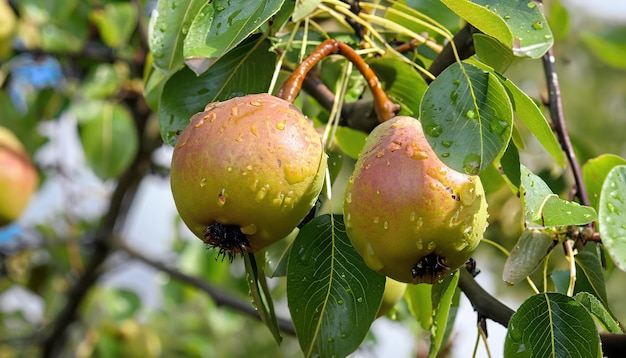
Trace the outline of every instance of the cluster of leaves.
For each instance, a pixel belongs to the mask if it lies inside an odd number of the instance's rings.
[[[555,1],[548,23],[536,1],[454,0],[390,1],[387,6],[363,1],[357,7],[338,0],[293,1],[195,0],[67,2],[25,0],[0,3],[0,123],[16,132],[33,154],[46,142],[37,129],[41,122],[68,114],[77,119],[76,125],[89,167],[101,180],[120,179],[140,150],[143,100],[156,113],[162,141],[172,146],[192,115],[209,103],[251,93],[274,92],[286,76],[325,38],[334,38],[354,47],[377,75],[390,98],[401,106],[400,114],[421,119],[430,144],[442,161],[455,170],[480,176],[489,194],[519,197],[522,213],[521,234],[503,268],[503,280],[512,285],[528,279],[537,294],[528,297],[509,321],[504,356],[560,356],[573,351],[585,356],[601,356],[599,325],[604,332],[624,333],[609,305],[603,268],[626,270],[625,220],[626,160],[616,155],[603,155],[585,162],[581,175],[589,201],[561,198],[545,181],[520,163],[529,138],[533,136],[556,167],[564,167],[569,159],[542,106],[503,74],[513,63],[540,58],[567,32],[567,12]],[[199,242],[180,250],[181,269],[246,297],[249,290],[263,321],[278,342],[283,339],[272,299],[285,297],[301,351],[307,356],[346,356],[363,345],[381,302],[386,278],[369,269],[348,242],[341,214],[342,191],[368,133],[358,130],[375,124],[365,111],[346,111],[351,104],[372,105],[365,83],[348,62],[334,56],[320,62],[319,78],[336,96],[329,98],[313,90],[297,99],[297,104],[316,125],[324,128],[331,186],[326,190],[316,217],[292,236],[246,260],[248,278],[229,271],[226,263],[209,263]],[[244,348],[237,334],[244,321],[217,309],[204,294],[171,281],[163,286],[164,304],[159,311],[146,313],[133,292],[95,288],[87,298],[83,311],[85,326],[78,339],[84,352],[102,356],[175,354],[198,355],[229,348],[242,354],[253,345],[267,345],[270,336],[253,327],[265,341],[246,335]],[[53,318],[65,303],[58,292],[75,280],[69,273],[82,272],[91,251],[81,252],[78,243],[99,225],[69,218],[65,229],[40,227],[45,249],[26,250],[7,261],[7,276],[0,279],[0,290],[21,285],[46,300],[46,318]],[[404,308],[430,336],[430,357],[441,351],[450,337],[465,275],[457,272],[438,285],[408,285]],[[581,37],[609,65],[623,68],[623,36],[588,32]],[[2,314],[3,333],[28,335],[34,328],[21,314]],[[560,264],[548,273],[550,255],[559,244],[569,249],[565,271]],[[539,290],[529,277],[543,262],[543,282]],[[282,352],[293,350],[294,340],[282,340]],[[463,33],[470,34],[465,43],[452,40]],[[603,244],[579,245],[586,240],[599,241]],[[268,286],[266,276],[279,283]],[[20,350],[30,354],[32,346]],[[474,52],[467,54],[467,42]]]

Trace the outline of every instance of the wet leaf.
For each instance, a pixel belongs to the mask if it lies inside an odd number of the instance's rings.
[[[538,58],[542,56],[553,44],[553,36],[538,4],[531,0],[526,1],[492,0],[441,0],[452,10],[482,32],[497,39],[509,48],[516,56]]]
[[[520,194],[522,198],[523,209],[525,214],[525,222],[528,224],[532,223],[541,227],[577,225],[584,225],[597,219],[597,215],[595,209],[572,202],[561,199],[555,194],[551,190],[543,180],[538,176],[530,172],[527,168],[521,165],[521,179]]]
[[[200,74],[215,63],[221,57],[234,48],[253,33],[281,8],[284,0],[271,0],[267,1],[255,0],[212,0],[209,6],[205,5],[198,13],[191,25],[194,28],[190,37],[184,42],[184,59],[206,59],[201,66],[194,66],[196,74]]]
[[[259,313],[261,319],[269,329],[278,344],[282,341],[282,338],[278,324],[270,289],[269,289],[264,271],[264,267],[265,263],[264,258],[265,253],[263,250],[254,254],[248,253],[243,255],[246,271],[246,277],[252,299],[252,303]]]
[[[432,313],[433,324],[430,330],[430,339],[429,358],[433,358],[437,357],[450,329],[447,325],[453,323],[458,305],[458,292],[456,295],[456,307],[453,304],[458,283],[459,277],[459,272],[457,269],[452,275],[445,278],[440,282],[433,284],[431,296],[433,307]],[[449,318],[453,319],[449,323]]]
[[[155,11],[150,19],[149,32],[149,46],[154,58],[154,65],[159,69],[168,75],[173,73],[180,69],[183,65],[183,41],[192,22],[205,2],[205,0],[159,0]]]
[[[626,165],[619,165],[612,168],[604,182],[600,196],[599,207],[599,214],[600,232],[602,241],[615,264],[619,268],[623,271],[626,271],[626,171]]]
[[[588,193],[591,206],[598,209],[599,200],[601,193],[603,184],[610,170],[619,165],[626,165],[626,159],[625,159],[613,154],[604,154],[587,161],[582,167],[583,178]]]
[[[504,357],[601,357],[600,339],[593,320],[585,308],[578,302],[572,298],[558,293],[543,293],[531,297],[524,302],[510,320],[505,341]]]
[[[385,276],[370,269],[352,246],[346,234],[344,225],[340,216],[323,215],[317,217],[302,228],[293,245],[288,264],[287,279],[287,288],[288,304],[300,344],[305,357],[315,357],[346,356],[356,350],[367,334],[381,303],[385,284]]]
[[[270,42],[253,37],[220,59],[207,71],[200,76],[196,76],[191,70],[184,68],[172,76],[164,86],[159,107],[159,119],[161,134],[165,142],[174,145],[176,141],[175,133],[185,128],[189,122],[189,118],[194,114],[202,111],[207,104],[216,101],[222,101],[236,96],[267,91],[274,67],[275,54],[269,52]]]
[[[455,63],[442,72],[430,85],[423,96],[420,111],[420,117],[427,140],[440,159],[453,169],[469,174],[476,175],[490,165],[503,154],[511,137],[513,114],[510,100],[504,88],[496,76],[473,65],[465,63]]]

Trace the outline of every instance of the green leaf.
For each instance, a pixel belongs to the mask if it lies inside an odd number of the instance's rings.
[[[626,168],[626,164],[613,167],[607,176],[602,187],[599,204],[599,214],[600,232],[603,243],[616,266],[626,272]]]
[[[556,292],[566,295],[570,284],[570,270],[562,270],[554,269],[550,275],[555,287]]]
[[[84,98],[93,99],[103,99],[111,96],[120,89],[120,82],[114,66],[112,64],[102,63],[92,67],[88,76],[83,82],[81,86],[80,93]]]
[[[543,203],[549,195],[553,195],[552,191],[544,181],[538,176],[529,171],[525,166],[520,165],[521,179],[520,194],[522,201],[522,206],[524,214],[524,222],[529,223],[534,222],[541,218],[541,207]]]
[[[504,267],[502,277],[505,282],[510,285],[517,284],[531,274],[540,264],[549,252],[553,245],[553,241],[547,234],[542,231],[534,229],[527,229],[521,235],[506,261]]]
[[[153,111],[158,112],[159,102],[164,86],[167,81],[169,77],[164,73],[160,71],[150,64],[145,66],[144,83],[143,95],[148,105]],[[153,57],[149,56],[150,61],[152,61]]]
[[[357,159],[360,152],[365,144],[367,134],[363,132],[347,127],[341,126],[337,128],[334,139],[341,150],[353,159]]]
[[[194,29],[203,30],[199,33],[194,33],[184,44],[184,58],[203,58],[209,61],[202,61],[202,65],[193,66],[196,74],[202,73],[207,68],[214,64],[217,60],[239,44],[255,31],[280,9],[285,0],[269,0],[265,1],[259,0],[215,0],[209,3],[214,11],[210,11],[205,7],[194,21]]]
[[[169,75],[180,69],[183,64],[183,42],[191,24],[195,17],[206,2],[205,0],[159,0],[157,4],[156,10],[150,20],[149,33],[149,46],[154,58],[154,65],[160,70]]]
[[[618,334],[624,334],[619,324],[605,307],[601,301],[591,294],[586,292],[580,292],[574,296],[574,299],[583,305],[591,314],[597,318],[602,325],[608,332]]]
[[[130,3],[120,2],[118,3],[108,3],[102,8],[94,9],[89,16],[90,20],[95,24],[99,31],[103,41],[110,47],[117,48],[127,44],[129,39],[137,25],[138,11],[134,4]]]
[[[600,340],[593,320],[585,308],[578,302],[572,298],[558,293],[543,293],[531,297],[524,302],[510,320],[504,346],[504,357],[601,357]]]
[[[183,56],[186,64],[196,75],[200,75],[208,69],[210,62],[206,59],[202,57],[197,57],[193,54],[198,49],[202,50],[205,46],[205,41],[213,23],[215,8],[211,2],[206,2],[202,7],[194,18],[190,26],[188,33],[183,42]]]
[[[597,219],[597,215],[595,209],[572,202],[561,199],[555,194],[551,190],[541,178],[532,173],[522,165],[521,168],[521,181],[520,192],[525,215],[525,222],[538,224],[542,227],[546,227],[576,225],[584,225]]]
[[[624,60],[626,56],[626,27],[617,28],[613,27],[601,32],[584,31],[581,35],[584,44],[590,49],[592,53],[599,57],[604,63],[618,69],[626,69],[626,64]]]
[[[176,141],[175,133],[185,128],[189,122],[189,118],[194,114],[203,110],[206,105],[212,102],[225,100],[237,96],[253,93],[259,93],[267,91],[274,67],[275,53],[269,52],[270,44],[267,40],[260,40],[258,36],[248,40],[223,57],[206,72],[197,77],[191,70],[184,68],[172,76],[164,86],[159,109],[159,119],[161,134],[165,142],[174,145]]]
[[[600,260],[596,254],[589,249],[586,249],[575,255],[576,271],[577,275],[576,286],[586,286],[585,290],[591,293],[596,297],[608,308],[608,300],[606,290],[606,283],[603,274],[603,269]],[[575,287],[575,292],[579,292],[583,290],[577,290],[578,287]]]
[[[561,166],[565,166],[565,156],[557,139],[542,111],[530,97],[516,86],[513,82],[499,75],[499,78],[511,96],[514,104],[514,110],[524,124],[533,134],[557,163]]]
[[[556,41],[562,40],[567,36],[570,31],[570,18],[568,13],[566,9],[562,6],[562,1],[558,0],[554,0],[550,9],[548,19],[548,23]]]
[[[356,350],[367,334],[381,303],[385,284],[385,276],[375,272],[368,267],[350,243],[341,217],[324,215],[317,217],[302,228],[293,245],[288,264],[287,281],[288,304],[300,344],[305,357],[319,356],[323,357],[346,356]]]
[[[515,56],[510,49],[503,44],[492,37],[481,33],[472,34],[476,55],[480,61],[486,64],[498,72],[503,73],[515,62],[519,60],[519,57]]]
[[[266,248],[266,270],[268,277],[272,278],[275,277],[286,277],[288,260],[293,242],[299,231],[300,230],[294,229],[287,237],[282,239]]]
[[[484,189],[487,194],[493,193],[497,191],[501,188],[506,184],[502,174],[499,169],[499,164],[495,163],[488,167],[479,174]]]
[[[406,288],[405,294],[404,296],[407,302],[409,310],[412,315],[420,324],[423,330],[429,330],[433,322],[432,309],[432,298],[431,294],[432,290],[432,285],[428,284],[409,284]]]
[[[264,273],[264,250],[255,254],[249,253],[243,255],[246,271],[246,276],[249,287],[252,300],[254,306],[259,313],[261,319],[270,330],[274,338],[279,345],[282,340],[278,324],[270,289],[267,284],[267,280]]]
[[[474,175],[482,171],[503,154],[511,137],[513,116],[511,104],[504,88],[496,76],[473,65],[462,63],[455,63],[442,72],[430,85],[423,96],[420,111],[420,116],[428,142],[441,160],[453,169]]]
[[[511,141],[508,145],[506,150],[504,154],[500,160],[501,167],[503,172],[506,177],[515,188],[519,187],[521,183],[520,161],[518,149],[515,144]]]
[[[449,8],[482,32],[495,38],[511,49],[516,56],[538,58],[542,56],[553,44],[553,37],[549,27],[537,3],[531,0],[518,0],[514,1],[506,0],[442,0]]]
[[[559,198],[556,194],[548,196],[541,207],[541,215],[535,222],[541,222],[542,226],[550,227],[555,226],[582,225],[587,224],[597,219],[596,211],[591,207],[581,205],[575,202],[567,201]]]
[[[583,178],[589,197],[590,203],[594,208],[599,209],[599,200],[603,184],[608,174],[613,167],[620,165],[626,165],[626,159],[625,159],[613,154],[604,154],[588,160],[583,166],[582,170]]]
[[[414,117],[418,117],[421,100],[428,87],[424,79],[412,66],[401,60],[395,57],[381,57],[368,62],[368,64],[375,73],[381,82],[383,89],[393,102],[401,105],[401,109],[398,115],[404,115]]]
[[[292,17],[292,22],[296,22],[308,16],[321,4],[322,0],[308,0],[306,1],[296,1],[295,6]]]
[[[124,106],[110,102],[95,105],[91,113],[86,117],[79,119],[80,138],[88,164],[97,176],[104,180],[118,177],[131,163],[138,149],[138,143],[137,134],[132,115]]]
[[[447,325],[459,279],[459,272],[457,269],[454,274],[445,278],[440,282],[433,284],[431,296],[433,308],[433,324],[430,330],[430,339],[429,358],[434,358],[438,356],[440,350],[448,329]]]

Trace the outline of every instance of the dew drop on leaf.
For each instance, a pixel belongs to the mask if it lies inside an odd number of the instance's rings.
[[[437,125],[430,125],[426,127],[426,132],[429,136],[434,137],[438,137],[442,134],[443,130],[441,126]]]
[[[468,174],[473,175],[478,174],[480,167],[480,162],[481,160],[479,155],[475,154],[471,154],[467,156],[466,156],[464,160],[463,167],[466,174]]]
[[[472,109],[471,109],[466,112],[466,117],[470,119],[476,119],[477,115],[475,111]]]

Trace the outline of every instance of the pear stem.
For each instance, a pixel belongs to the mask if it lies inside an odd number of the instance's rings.
[[[296,99],[306,76],[315,65],[324,58],[333,54],[340,54],[354,64],[354,65],[365,78],[374,98],[374,108],[378,118],[381,123],[394,117],[399,110],[400,106],[392,102],[383,90],[377,76],[363,60],[356,51],[347,45],[334,39],[328,39],[321,44],[299,65],[288,79],[283,83],[276,96],[292,103]]]

